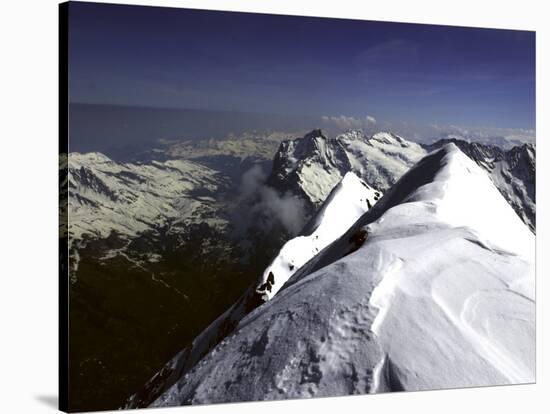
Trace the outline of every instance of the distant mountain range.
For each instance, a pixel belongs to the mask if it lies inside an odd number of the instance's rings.
[[[493,145],[487,145],[455,139],[444,139],[429,145],[422,145],[409,141],[395,134],[383,132],[368,136],[359,131],[351,131],[332,138],[325,136],[321,130],[315,130],[301,138],[283,142],[275,156],[273,167],[269,182],[276,188],[289,189],[307,201],[310,210],[315,210],[347,171],[352,171],[370,185],[382,192],[386,191],[413,165],[428,153],[449,143],[453,143],[487,172],[501,193],[532,231],[536,230],[535,193],[535,147],[531,144],[525,144],[505,150]]]
[[[367,137],[360,131],[350,131],[332,138],[325,136],[321,130],[314,130],[302,138],[286,141],[282,143],[274,158],[273,167],[269,182],[275,187],[283,189],[291,189],[302,198],[306,200],[311,209],[316,209],[326,198],[332,189],[348,171],[352,171],[372,187],[382,192],[386,190],[421,158],[426,154],[426,150],[418,144],[406,140],[394,134],[382,132]]]
[[[114,234],[128,240],[145,233],[162,230],[170,234],[185,232],[185,228],[195,225],[205,225],[223,232],[229,224],[224,211],[231,200],[241,174],[255,163],[264,163],[269,149],[279,145],[267,183],[282,192],[289,191],[304,201],[310,214],[321,205],[335,186],[348,171],[353,172],[381,194],[393,185],[408,169],[429,152],[452,142],[487,172],[499,190],[526,224],[535,231],[535,147],[529,143],[505,151],[498,147],[453,139],[441,140],[431,145],[420,145],[390,133],[378,133],[370,137],[365,136],[359,131],[351,131],[330,139],[319,130],[315,130],[300,138],[281,142],[282,136],[269,136],[264,139],[243,138],[242,143],[237,139],[194,146],[191,142],[171,144],[162,150],[161,161],[116,162],[99,153],[70,153],[68,167],[70,225],[69,232],[72,243],[79,244],[88,239],[104,239]]]
[[[99,153],[70,153],[69,158],[69,202],[70,222],[69,233],[71,242],[80,244],[89,239],[104,239],[112,234],[129,241],[142,233],[163,230],[168,233],[184,232],[189,226],[205,224],[213,228],[222,229],[227,225],[227,221],[217,215],[222,208],[217,200],[230,185],[220,173],[200,164],[187,160],[173,160],[162,162],[153,161],[149,163],[118,163]],[[148,260],[155,260],[155,256],[152,252]]]

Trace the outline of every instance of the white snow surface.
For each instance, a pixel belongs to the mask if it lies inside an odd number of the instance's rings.
[[[534,232],[536,231],[535,176],[535,146],[528,144],[514,147],[507,151],[497,147],[486,146],[482,144],[452,140],[483,169],[488,173],[490,178],[501,193],[528,227]],[[431,147],[438,147],[449,141],[441,140],[431,145]]]
[[[270,300],[290,277],[300,268],[326,247],[345,233],[353,223],[367,211],[378,199],[381,193],[370,187],[352,172],[348,172],[336,187],[332,191],[329,196],[316,214],[300,235],[286,242],[278,254],[266,269],[259,281],[258,286],[266,286],[261,291]]]
[[[156,406],[341,395],[406,390],[420,390],[533,382],[535,378],[535,289],[534,268],[535,237],[518,217],[485,173],[452,143],[426,156],[395,185],[341,237],[300,268],[272,299],[241,320],[234,333],[226,338],[151,405]],[[366,241],[358,247],[352,243],[353,235],[366,230]]]

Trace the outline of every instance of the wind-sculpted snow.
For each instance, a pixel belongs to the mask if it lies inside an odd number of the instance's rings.
[[[322,250],[341,236],[360,217],[373,206],[381,196],[380,192],[371,188],[350,171],[333,190],[318,212],[298,236],[287,242],[258,279],[241,297],[238,301],[197,336],[191,345],[180,353],[144,386],[142,390],[129,398],[125,408],[134,408],[148,405],[165,391],[181,376],[193,368],[198,361],[235,329],[241,319],[260,305],[271,299],[293,274]]]
[[[533,382],[535,378],[534,236],[518,217],[483,170],[454,145],[450,144],[424,158],[395,185],[343,235],[295,272],[271,300],[253,311],[239,322],[233,334],[225,338],[188,372],[183,375],[151,405],[157,406],[341,395],[408,390],[419,390]]]

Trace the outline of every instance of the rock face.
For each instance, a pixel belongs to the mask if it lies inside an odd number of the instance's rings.
[[[296,271],[272,299],[250,313],[239,322],[233,334],[225,338],[190,371],[180,376],[151,406],[158,406],[342,395],[407,390],[419,390],[533,382],[535,369],[534,236],[502,196],[484,171],[453,144],[447,144],[424,158],[395,184],[374,207],[361,216],[349,230]]]
[[[374,189],[384,191],[392,185],[411,167],[426,154],[426,150],[417,144],[406,140],[392,133],[381,132],[367,138],[361,131],[350,131],[330,139],[320,130],[313,130],[302,138],[282,142],[274,158],[273,169],[269,182],[276,188],[293,191],[304,198],[312,210],[318,208],[334,187],[348,171],[352,171]]]

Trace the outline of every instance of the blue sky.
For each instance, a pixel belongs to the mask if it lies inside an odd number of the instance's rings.
[[[464,125],[487,128],[535,128],[535,33],[531,32],[348,20],[221,12],[197,11],[182,9],[76,3],[70,5],[70,100],[76,102],[275,113],[320,117],[344,116],[358,118],[369,116],[385,122],[448,125]]]

